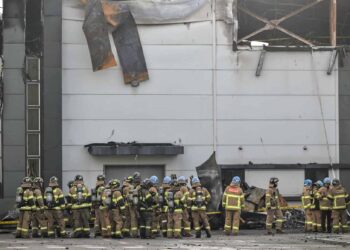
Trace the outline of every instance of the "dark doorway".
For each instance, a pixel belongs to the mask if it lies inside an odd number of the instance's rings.
[[[316,180],[322,180],[322,182],[324,178],[329,176],[328,168],[306,168],[305,171],[305,179],[310,179],[314,182],[318,181]]]

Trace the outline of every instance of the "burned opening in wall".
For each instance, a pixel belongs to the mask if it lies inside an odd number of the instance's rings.
[[[308,42],[310,46],[327,46],[331,45],[330,26],[331,1],[327,0],[237,0],[238,9],[237,12],[239,26],[238,31],[238,44],[245,40],[266,42],[270,45],[297,46],[304,45]],[[350,1],[346,0],[337,0],[336,17],[337,45],[350,45]]]

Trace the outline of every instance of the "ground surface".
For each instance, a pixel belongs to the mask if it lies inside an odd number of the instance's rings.
[[[213,237],[209,239],[205,238],[200,239],[188,238],[179,240],[171,239],[158,238],[154,240],[128,239],[117,240],[96,238],[88,239],[21,239],[15,239],[12,234],[0,234],[0,249],[29,249],[33,250],[60,249],[68,249],[72,250],[81,249],[172,249],[196,249],[200,250],[211,249],[291,249],[350,249],[350,235],[340,235],[342,236],[321,234],[317,235],[309,235],[293,233],[289,234],[270,236],[264,235],[264,230],[245,230],[237,237],[230,236],[225,236],[219,231],[214,232]]]

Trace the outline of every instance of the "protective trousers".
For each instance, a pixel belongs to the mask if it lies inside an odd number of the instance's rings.
[[[129,207],[130,217],[130,231],[131,237],[135,238],[138,237],[138,213],[137,208],[136,208],[132,206]]]
[[[266,228],[269,233],[272,233],[272,224],[274,220],[274,217],[276,217],[276,230],[280,231],[281,229],[282,231],[283,216],[282,211],[279,209],[268,209],[267,212],[266,224]]]
[[[112,209],[112,221],[113,227],[112,236],[114,236],[118,238],[121,238],[122,234],[123,222],[122,216],[119,210],[120,209]]]
[[[95,208],[94,211],[95,215],[94,226],[94,232],[95,236],[101,235],[101,213],[99,208]]]
[[[75,209],[71,210],[73,211],[74,231],[74,237],[89,237],[90,235],[89,216],[89,212],[88,208],[81,208],[79,209]]]
[[[29,225],[31,220],[32,212],[30,211],[20,211],[17,227],[16,232],[16,237],[28,238],[29,236]]]
[[[170,238],[174,237],[177,238],[181,238],[181,229],[182,217],[182,213],[176,213],[168,212],[167,225],[167,237]]]
[[[63,213],[61,210],[45,210],[45,215],[47,219],[48,237],[55,237],[55,222],[56,222],[59,228],[59,235],[63,237],[67,236],[66,235],[65,227],[65,223]]]
[[[319,210],[314,210],[312,211],[313,219],[313,232],[322,232],[321,221],[321,211]]]
[[[40,230],[41,236],[47,237],[47,222],[46,217],[43,211],[42,210],[38,210],[34,212],[32,212],[32,236],[35,237],[40,237],[39,232],[39,228]]]
[[[111,225],[109,216],[109,212],[108,208],[100,208],[101,223],[102,237],[107,238],[111,236]]]
[[[151,211],[140,211],[140,237],[143,238],[151,238],[151,229],[153,217],[153,212]]]
[[[192,216],[194,228],[196,232],[196,234],[200,234],[201,230],[201,226],[200,223],[202,223],[202,224],[205,229],[207,233],[207,235],[210,231],[210,226],[206,212],[207,211],[201,210],[193,210],[192,212]]]
[[[183,216],[182,220],[182,224],[183,230],[185,236],[190,236],[191,229],[191,225],[189,212],[187,208],[185,208],[182,215]]]
[[[331,233],[331,223],[332,211],[330,210],[321,210],[321,222],[322,232],[326,232]],[[326,228],[326,224],[327,222],[327,226]]]
[[[233,234],[238,234],[240,222],[240,210],[225,210],[225,227],[224,225],[225,233],[229,236],[232,230]]]
[[[348,233],[347,214],[345,209],[340,209],[338,210],[334,210],[332,211],[333,225],[333,231],[334,233],[338,233],[341,231],[344,233]]]
[[[131,223],[130,212],[129,206],[127,204],[125,211],[125,219],[123,223],[123,227],[122,232],[125,237],[130,236],[130,227]]]
[[[305,224],[304,228],[305,232],[312,232],[313,228],[313,214],[311,210],[310,209],[306,209],[304,210],[305,214]]]
[[[166,212],[162,212],[161,216],[160,217],[161,230],[164,237],[168,236],[167,235],[167,222],[168,214]]]
[[[152,218],[152,222],[151,229],[152,235],[156,236],[159,232],[160,228],[159,221],[160,219],[159,218],[160,216],[158,212],[154,211],[151,213],[153,213]]]

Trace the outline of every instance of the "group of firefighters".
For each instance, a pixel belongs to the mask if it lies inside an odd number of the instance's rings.
[[[190,177],[190,188],[186,177],[166,176],[160,184],[156,176],[142,180],[140,173],[136,172],[131,176],[127,177],[121,182],[117,179],[112,179],[108,183],[103,175],[98,175],[95,186],[91,191],[85,186],[82,175],[77,175],[74,180],[68,183],[69,193],[65,196],[60,188],[56,177],[51,177],[47,189],[43,188],[43,179],[39,177],[32,179],[26,176],[17,190],[16,201],[20,214],[15,237],[22,238],[29,238],[29,228],[32,228],[32,237],[68,237],[65,227],[65,213],[73,230],[72,237],[77,238],[90,238],[90,216],[94,214],[94,236],[101,236],[105,238],[118,238],[129,237],[154,238],[161,235],[171,238],[191,237],[191,229],[193,225],[196,238],[200,238],[202,229],[204,229],[207,237],[211,237],[211,231],[207,215],[207,207],[211,200],[211,196],[208,190],[201,186],[200,180],[196,177]],[[302,205],[305,211],[305,231],[310,232],[331,232],[331,222],[335,233],[348,231],[346,208],[349,200],[348,195],[337,178],[332,180],[328,177],[321,181],[313,183],[310,179],[305,180],[302,196]],[[235,176],[225,190],[222,197],[222,206],[225,211],[225,221],[224,230],[227,235],[237,235],[239,231],[242,210],[244,209],[245,199],[240,177]],[[267,234],[272,234],[273,223],[275,223],[276,233],[282,233],[283,215],[280,203],[280,195],[277,187],[279,182],[278,178],[272,177],[265,195],[265,206],[267,214],[266,223]]]
[[[91,191],[85,186],[82,175],[76,175],[75,180],[68,183],[69,193],[65,196],[60,188],[56,177],[51,177],[47,188],[43,189],[43,179],[38,177],[33,180],[28,177],[24,178],[21,185],[17,190],[16,201],[20,214],[16,234],[17,238],[28,238],[30,225],[32,230],[32,237],[68,237],[65,227],[64,213],[67,212],[69,221],[73,229],[72,238],[90,238],[90,232],[89,217],[94,214],[94,236],[118,238],[129,237],[154,238],[162,233],[164,237],[172,238],[191,237],[191,221],[195,230],[197,239],[201,237],[202,228],[204,228],[207,237],[211,237],[211,232],[206,210],[211,198],[210,194],[206,188],[202,187],[198,177],[190,178],[191,188],[188,187],[188,180],[183,175],[178,178],[166,176],[160,185],[156,176],[141,180],[141,174],[137,172],[121,181],[114,179],[107,182],[103,175],[98,175],[95,186]]]
[[[338,179],[331,180],[328,176],[323,181],[319,180],[313,183],[309,178],[304,181],[304,186],[301,198],[303,207],[305,212],[305,232],[314,232],[341,233],[348,233],[347,212],[347,207],[349,204],[349,195]]]

